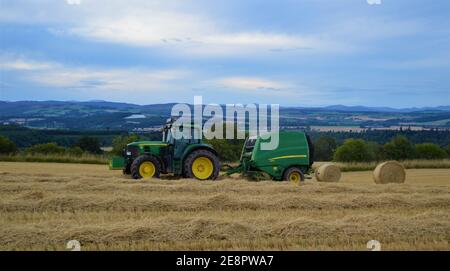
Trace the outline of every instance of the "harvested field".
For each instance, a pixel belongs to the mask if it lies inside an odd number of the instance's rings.
[[[0,162],[0,250],[65,250],[66,242],[73,239],[81,241],[82,250],[233,250],[238,249],[269,250],[366,250],[366,242],[373,239],[380,241],[383,250],[450,250],[450,169],[407,169],[406,183],[378,185],[373,182],[371,171],[355,172],[344,172],[339,183],[322,183],[309,179],[303,185],[295,186],[288,182],[251,182],[234,177],[217,181],[173,180],[157,180],[137,181],[123,177],[119,171],[110,171],[103,165]]]

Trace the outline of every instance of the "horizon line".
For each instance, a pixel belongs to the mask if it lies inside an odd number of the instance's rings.
[[[158,105],[177,104],[181,103],[184,104],[193,105],[193,103],[185,102],[175,102],[177,101],[169,102],[152,103],[146,104],[141,104],[130,102],[99,100],[92,100],[0,100],[0,102],[14,103],[19,102],[62,102],[71,103],[69,102],[78,103],[93,103],[98,102],[113,103],[117,103],[133,105],[141,106]],[[438,105],[434,106],[430,105],[407,107],[401,107],[381,106],[383,105],[377,106],[370,106],[358,104],[358,105],[333,104],[327,105],[317,105],[313,106],[299,105],[283,105],[279,104],[280,107],[289,108],[322,108],[340,106],[352,108],[353,107],[378,108],[394,109],[398,110],[413,109],[436,108],[443,107],[450,107],[450,104],[444,105]],[[246,103],[249,104],[266,104],[262,103],[252,102],[254,103]],[[222,103],[219,105],[225,105],[231,103]],[[235,103],[235,105],[241,104],[243,103]],[[206,105],[205,103],[202,105]]]

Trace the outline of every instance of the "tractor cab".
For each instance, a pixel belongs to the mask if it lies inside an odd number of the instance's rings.
[[[123,173],[131,176],[135,179],[158,177],[162,174],[173,174],[176,176],[181,176],[200,179],[214,179],[218,176],[220,167],[217,152],[209,145],[203,143],[201,139],[194,139],[192,134],[201,132],[201,128],[190,124],[184,125],[184,127],[174,127],[175,119],[171,118],[167,120],[162,130],[162,141],[141,141],[128,144],[123,154],[123,161],[122,165]],[[120,158],[113,158],[109,168],[116,169],[119,167],[120,163],[113,164]],[[184,137],[176,134],[185,131],[184,129],[190,129],[190,137]]]
[[[168,144],[175,145],[180,143],[193,144],[197,143],[201,143],[201,139],[194,139],[194,134],[201,134],[201,128],[197,126],[190,124],[184,124],[184,126],[178,127],[174,124],[176,119],[170,118],[165,125],[162,130],[162,141]],[[190,129],[188,138],[183,137],[176,133],[183,133],[184,129]]]
[[[202,140],[193,138],[194,133],[199,133],[202,131],[199,127],[189,124],[185,125],[181,127],[175,127],[174,123],[176,119],[171,118],[168,119],[166,124],[162,130],[162,141],[168,145],[169,151],[169,155],[173,155],[172,159],[180,159],[183,155],[186,149],[189,145],[196,144],[202,144]],[[185,129],[190,129],[189,133],[190,137],[186,138],[176,133],[182,133]]]

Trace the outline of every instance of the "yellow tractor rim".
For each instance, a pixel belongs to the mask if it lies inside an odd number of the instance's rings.
[[[142,178],[151,178],[155,175],[156,169],[155,165],[151,162],[147,161],[141,164],[139,168],[139,172]]]
[[[301,180],[301,176],[299,172],[292,172],[289,176],[289,181],[295,184],[299,184]]]
[[[205,157],[199,157],[194,160],[194,161],[192,165],[192,172],[194,176],[198,179],[204,180],[209,178],[213,173],[214,167],[213,163],[209,158]]]

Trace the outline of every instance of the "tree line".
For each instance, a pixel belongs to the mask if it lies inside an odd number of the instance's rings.
[[[80,137],[72,146],[62,146],[55,142],[36,144],[22,149],[18,148],[15,142],[4,136],[0,136],[0,154],[13,155],[19,153],[34,155],[38,154],[49,155],[63,155],[80,156],[84,154],[89,154],[100,155],[106,153],[102,149],[99,138],[87,136]],[[112,150],[109,152],[114,155],[121,155],[122,151],[126,146],[127,144],[135,141],[147,139],[134,134],[129,135],[123,135],[115,136],[112,142]]]
[[[331,136],[327,133],[317,137],[317,134],[313,135],[314,140],[315,152],[314,156],[316,161],[326,161],[359,162],[378,161],[391,159],[396,160],[419,159],[439,159],[450,158],[450,139],[444,146],[433,143],[414,143],[407,137],[400,133],[392,137],[384,143],[379,143],[375,141],[369,141],[362,138],[350,138],[342,139],[338,137]],[[103,154],[104,152],[100,146],[104,146],[98,137],[86,136],[81,136],[72,144],[68,146],[61,145],[56,142],[49,142],[36,144],[20,149],[14,141],[4,136],[0,136],[0,154],[14,154],[19,153],[30,154],[50,154],[80,156],[85,153],[94,154]],[[205,142],[211,144],[218,152],[222,161],[229,162],[234,162],[239,160],[244,140],[226,140],[212,139]],[[112,146],[111,154],[116,155],[121,155],[122,151],[128,143],[140,140],[160,140],[160,133],[150,135],[124,134],[114,136],[109,146]]]
[[[424,130],[420,131],[408,129],[401,129],[399,130],[367,130],[359,132],[337,131],[311,131],[307,133],[315,140],[321,137],[325,136],[334,138],[339,145],[343,144],[348,139],[362,139],[367,142],[374,142],[380,144],[385,144],[397,136],[404,136],[413,144],[419,144],[424,142],[428,142],[436,144],[442,147],[447,147],[450,143],[450,132],[442,130]]]
[[[366,141],[362,139],[347,139],[340,146],[334,138],[327,136],[322,136],[315,141],[315,159],[318,161],[330,161],[353,162],[363,162],[387,160],[429,159],[441,159],[450,158],[450,145],[443,147],[433,143],[426,143],[412,144],[408,138],[402,135],[397,135],[385,144],[381,144],[371,141]]]
[[[51,142],[33,145],[26,148],[20,149],[17,146],[13,141],[4,136],[0,136],[0,154],[9,154],[7,155],[16,154],[20,152],[25,154],[36,155],[34,154],[53,155],[65,155],[80,156],[85,153],[94,154],[98,155],[103,153],[103,150],[101,148],[100,142],[98,138],[85,136],[78,139],[72,146],[68,147],[61,146],[54,142]]]

